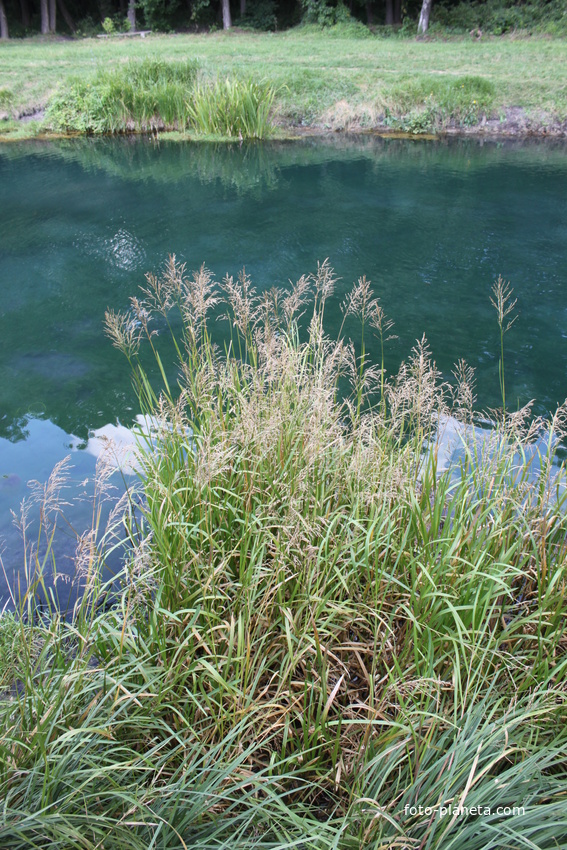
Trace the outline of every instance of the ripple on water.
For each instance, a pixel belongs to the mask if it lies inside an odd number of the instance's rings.
[[[147,257],[146,251],[142,243],[127,229],[121,228],[107,238],[95,237],[89,234],[85,234],[77,240],[76,246],[86,254],[100,259],[119,270],[132,271],[139,269],[145,270],[145,265]]]

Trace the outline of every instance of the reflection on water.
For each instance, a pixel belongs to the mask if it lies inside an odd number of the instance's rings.
[[[4,471],[0,477],[0,556],[2,567],[0,574],[0,610],[13,594],[18,595],[18,576],[21,580],[20,591],[24,589],[25,564],[33,563],[37,552],[41,561],[45,555],[46,547],[40,520],[43,492],[56,464],[64,463],[61,485],[57,485],[50,521],[56,525],[53,544],[59,578],[56,589],[59,602],[64,609],[71,600],[76,551],[81,534],[95,524],[102,531],[112,509],[125,490],[135,484],[133,451],[135,438],[130,429],[110,425],[93,432],[86,444],[77,438],[67,434],[51,422],[29,418],[22,423],[22,439],[15,442],[0,437],[1,467]],[[106,476],[104,498],[98,498],[100,489],[94,479],[100,471],[97,462],[104,466]],[[46,578],[52,576],[52,566],[47,558]],[[108,568],[117,567],[117,557],[109,561]],[[52,524],[46,530],[51,534]]]
[[[127,365],[102,335],[104,309],[123,310],[148,271],[156,271],[172,251],[192,269],[206,262],[218,279],[245,266],[259,291],[295,279],[328,256],[341,280],[327,315],[329,333],[336,333],[343,318],[338,307],[353,280],[363,273],[370,277],[398,337],[387,344],[385,365],[391,374],[425,332],[440,370],[449,378],[454,361],[463,356],[476,370],[479,407],[499,404],[498,331],[489,298],[494,279],[500,274],[513,285],[520,315],[506,339],[506,384],[511,406],[537,399],[536,412],[552,409],[567,396],[567,271],[567,150],[564,145],[479,144],[468,141],[432,143],[367,138],[256,145],[156,144],[139,140],[91,139],[0,146],[0,438],[0,534],[12,534],[9,509],[19,502],[28,478],[46,479],[53,465],[70,450],[81,481],[93,459],[66,435],[75,434],[85,445],[90,431],[118,421],[129,427],[138,412]],[[218,322],[214,333],[221,344],[227,325]],[[359,330],[354,321],[345,331],[356,340]]]
[[[478,424],[466,423],[444,414],[439,421],[435,438],[430,447],[435,452],[438,475],[449,471],[453,480],[460,480],[462,470],[470,469],[471,464],[483,468],[494,463],[495,459],[507,455],[509,459],[508,471],[511,477],[528,482],[536,482],[547,467],[547,461],[551,458],[553,471],[551,484],[556,481],[562,493],[565,489],[564,476],[562,476],[560,486],[558,478],[563,453],[560,449],[558,438],[548,430],[539,433],[536,438],[522,446],[522,450],[511,451],[515,445],[502,431],[497,429],[493,421],[485,420]]]

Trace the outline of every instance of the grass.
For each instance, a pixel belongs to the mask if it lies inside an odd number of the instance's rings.
[[[43,108],[59,86],[77,77],[87,83],[101,69],[111,72],[130,60],[145,60],[152,55],[167,63],[198,61],[205,79],[247,79],[271,85],[277,94],[273,105],[280,125],[315,125],[332,129],[373,126],[388,112],[397,119],[428,108],[437,124],[464,117],[472,120],[478,90],[485,99],[483,106],[500,115],[509,105],[523,108],[540,124],[567,117],[567,73],[565,40],[533,37],[525,39],[499,38],[477,40],[468,38],[440,41],[345,37],[331,38],[311,29],[274,34],[228,33],[230,34],[153,36],[144,40],[87,40],[53,43],[38,39],[0,44],[0,78],[2,82],[4,111],[9,117]],[[455,82],[460,78],[476,81],[464,98]]]
[[[226,79],[217,79],[213,84],[201,84],[197,86],[192,95],[188,108],[188,126],[202,135],[235,138],[262,139],[271,134],[272,128],[270,115],[276,93],[270,86],[256,83],[251,80]]]
[[[56,131],[89,134],[110,134],[134,129],[138,132],[161,129],[189,131],[201,136],[232,138],[263,139],[272,132],[271,113],[275,92],[270,86],[249,80],[231,79],[197,80],[199,67],[195,61],[168,63],[155,57],[138,61],[130,60],[117,71],[99,70],[91,80],[73,79],[50,99],[46,115],[46,125]]]
[[[25,599],[34,620],[33,641],[23,629],[19,686],[0,705],[0,793],[4,802],[0,842],[7,847],[155,847],[372,848],[554,848],[567,830],[565,567],[566,558],[565,471],[556,464],[557,440],[565,435],[567,413],[561,407],[550,422],[532,421],[528,411],[496,411],[483,443],[470,439],[474,397],[471,371],[459,363],[451,386],[442,383],[424,339],[416,346],[396,376],[384,376],[383,363],[368,363],[364,345],[374,333],[382,350],[393,330],[367,279],[361,278],[343,303],[344,325],[336,341],[324,335],[324,313],[336,281],[327,261],[290,288],[258,296],[245,273],[217,284],[205,267],[190,275],[172,257],[158,275],[151,274],[128,314],[107,314],[108,335],[129,360],[142,407],[154,424],[141,440],[143,515],[128,507],[95,548],[93,536],[83,538],[79,567],[85,592],[69,620],[33,608],[33,587]],[[439,431],[458,420],[463,460],[459,472],[438,469]],[[97,562],[125,531],[127,558],[113,589],[101,585]],[[178,387],[169,386],[153,330],[171,331],[178,354]],[[500,280],[493,291],[501,342],[502,392],[510,292]],[[162,384],[159,392],[139,364],[141,344],[153,349]],[[233,340],[223,353],[212,343],[212,327],[223,316],[230,324]],[[453,811],[458,806],[482,806],[481,814]],[[359,329],[357,349],[346,339],[355,324]],[[529,477],[536,461],[542,473]]]
[[[195,62],[188,61],[166,62],[157,58],[147,58],[137,62],[131,60],[120,67],[119,72],[100,69],[91,80],[73,79],[50,99],[46,117],[47,124],[57,131],[89,133],[112,133],[131,127],[140,131],[151,129],[159,122],[175,128],[184,128],[188,119],[188,99],[195,83],[198,67]]]

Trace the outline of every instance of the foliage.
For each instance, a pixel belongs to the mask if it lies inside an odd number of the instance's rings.
[[[368,39],[373,38],[373,32],[365,25],[351,16],[345,18],[339,17],[336,22],[311,24],[307,23],[302,24],[298,31],[303,35],[311,34],[315,36],[321,33],[325,39]],[[331,22],[335,16],[331,14]]]
[[[76,79],[70,81],[51,98],[46,114],[46,122],[56,130],[98,134],[125,131],[130,123],[137,129],[147,129],[160,123],[170,126],[184,127],[187,120],[187,99],[194,85],[199,64],[192,60],[168,62],[158,58],[149,58],[141,61],[130,61],[115,71],[99,70],[92,80]]]
[[[277,28],[277,16],[276,12],[277,8],[275,0],[257,0],[259,1],[248,5],[246,9],[246,14],[238,19],[237,23],[239,27],[245,27],[256,30],[265,31],[275,31]]]
[[[335,3],[331,3],[326,0],[301,0],[303,11],[303,21],[325,27],[348,23],[352,20],[348,10],[341,0],[339,0]]]
[[[489,111],[494,101],[495,89],[491,81],[483,77],[467,76],[451,79],[434,77],[414,79],[410,78],[393,89],[390,96],[395,106],[393,110],[387,107],[386,120],[389,125],[404,132],[415,134],[433,132],[450,124],[461,126],[472,126],[477,123],[481,114]]]
[[[227,77],[210,83],[200,83],[195,87],[191,100],[188,104],[188,119],[189,127],[202,134],[236,138],[264,139],[272,132],[271,119],[270,115],[275,97],[275,89],[268,84],[256,82],[252,80],[231,79]]]
[[[9,89],[4,87],[0,89],[0,107],[9,107],[13,103],[14,97],[13,92]]]
[[[179,0],[138,0],[137,5],[143,15],[146,26],[151,29],[156,31],[167,32],[171,30],[175,14],[178,9],[180,4]]]
[[[102,23],[102,28],[107,35],[111,35],[123,32],[129,32],[131,28],[130,20],[119,15],[105,18]]]
[[[336,341],[324,334],[324,311],[336,281],[327,261],[288,289],[257,293],[245,272],[218,285],[204,266],[190,277],[172,256],[160,275],[150,275],[128,314],[107,313],[107,330],[128,359],[150,429],[141,434],[143,518],[129,504],[100,541],[96,529],[81,538],[77,564],[83,592],[68,621],[33,604],[41,570],[20,608],[19,623],[35,619],[33,648],[29,629],[22,628],[20,686],[0,706],[0,793],[3,799],[2,846],[140,848],[371,848],[414,846],[481,850],[527,845],[550,850],[567,830],[565,555],[565,471],[555,465],[556,439],[565,434],[567,411],[562,407],[548,424],[501,410],[482,440],[470,439],[473,396],[470,371],[459,363],[453,389],[442,383],[423,339],[393,378],[384,375],[384,362],[368,363],[364,340],[376,333],[382,353],[393,330],[367,279],[361,277],[343,303],[344,324]],[[126,528],[125,566],[111,586],[100,583],[104,546],[116,546],[118,528]],[[461,436],[462,467],[445,471],[438,467],[441,431],[451,421]],[[156,347],[155,327],[170,328],[179,358],[175,391]],[[138,358],[143,340],[153,350],[163,387],[153,387]],[[219,317],[227,318],[233,338],[223,354],[210,337]],[[483,806],[483,816],[441,814],[441,806]],[[360,327],[358,348],[344,338],[354,322]],[[498,806],[522,806],[523,812],[503,814]],[[541,466],[539,476],[530,476],[530,457]]]
[[[198,63],[190,60],[174,63],[155,58],[136,62],[130,61],[120,68],[118,73],[100,70],[91,81],[76,78],[51,98],[45,119],[53,129],[66,131],[97,134],[123,132],[129,129],[145,130],[156,127],[192,128],[196,133],[241,138],[265,138],[271,131],[270,114],[275,96],[274,87],[251,80],[229,79],[197,83]]]
[[[556,35],[567,35],[567,11],[564,0],[546,0],[546,2],[516,2],[516,0],[484,0],[484,2],[465,2],[451,3],[442,1],[433,6],[432,21],[439,27],[460,32],[475,32],[479,30],[483,33],[497,35],[517,30],[529,32],[546,32]]]
[[[14,102],[14,97],[13,93],[10,89],[6,88],[0,88],[0,111],[4,112],[3,119],[12,114],[12,109]]]
[[[93,38],[101,32],[101,25],[99,21],[94,19],[91,15],[86,15],[77,22],[77,27],[76,36],[79,38]]]

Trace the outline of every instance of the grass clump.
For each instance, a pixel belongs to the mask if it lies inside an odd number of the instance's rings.
[[[115,133],[130,129],[146,130],[161,126],[184,128],[187,122],[187,102],[193,88],[199,67],[197,62],[192,60],[169,62],[156,58],[127,62],[117,70],[109,71],[101,68],[92,79],[73,79],[51,98],[46,114],[46,120],[49,126],[58,131],[94,134]]]
[[[10,89],[6,88],[0,88],[0,109],[9,111],[12,106],[14,101],[14,97],[13,93]]]
[[[408,78],[394,87],[388,94],[388,99],[392,105],[386,107],[386,122],[395,129],[415,134],[443,129],[449,126],[471,127],[477,124],[482,114],[490,113],[495,97],[495,85],[484,77],[467,75],[455,78]]]
[[[191,101],[188,105],[188,125],[199,134],[236,138],[264,139],[272,133],[271,113],[276,93],[274,87],[268,84],[256,82],[250,79],[227,78],[208,83],[201,83],[195,87]]]
[[[143,516],[126,512],[128,551],[125,566],[112,587],[102,585],[92,544],[82,597],[68,623],[57,617],[36,618],[43,640],[42,657],[29,664],[16,698],[0,711],[0,789],[4,802],[0,839],[9,847],[169,847],[372,848],[400,846],[498,848],[509,846],[555,847],[567,828],[565,568],[567,531],[565,473],[555,463],[557,439],[566,433],[565,407],[548,422],[530,420],[529,411],[494,413],[494,427],[472,440],[474,386],[466,364],[458,364],[452,386],[442,381],[423,339],[394,377],[366,358],[368,336],[375,333],[382,353],[393,329],[367,279],[361,278],[343,302],[344,325],[335,341],[324,333],[325,307],[337,282],[327,261],[286,290],[256,292],[246,272],[217,284],[205,267],[190,275],[172,257],[161,274],[151,275],[127,314],[107,313],[108,333],[130,362],[141,402],[153,428],[141,438]],[[169,331],[177,354],[176,387],[158,351],[155,330]],[[441,433],[452,427],[462,466],[443,472]],[[161,392],[140,365],[141,342],[154,350]],[[225,351],[213,342],[218,317],[229,320]],[[358,326],[357,347],[345,334]]]
[[[255,82],[251,79],[229,78],[197,82],[199,66],[196,61],[169,62],[159,59],[147,59],[140,61],[129,61],[116,72],[101,70],[93,78],[75,79],[51,98],[46,114],[46,122],[53,130],[93,134],[107,134],[130,131],[143,131],[159,129],[190,129],[197,134],[236,138],[265,138],[272,130],[270,118],[276,91],[271,85]]]

